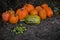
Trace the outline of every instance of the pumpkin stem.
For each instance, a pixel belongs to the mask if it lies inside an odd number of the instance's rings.
[[[10,10],[13,11],[12,7]]]
[[[7,13],[9,11],[4,12]]]
[[[12,8],[9,9],[12,10]]]
[[[24,4],[27,6],[28,6],[28,4]]]
[[[10,10],[8,12],[11,14],[15,14],[15,12],[11,7]]]

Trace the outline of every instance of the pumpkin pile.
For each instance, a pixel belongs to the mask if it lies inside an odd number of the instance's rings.
[[[41,6],[37,6],[35,7],[31,4],[26,4],[21,8],[16,10],[16,13],[15,11],[11,9],[7,11],[2,13],[2,20],[6,22],[8,21],[9,23],[14,24],[18,22],[20,20],[26,20],[24,19],[28,18],[28,16],[32,15],[32,17],[34,16],[38,16],[43,20],[44,20],[48,17],[52,17],[53,15],[53,10],[47,5],[49,4],[42,4]],[[35,19],[36,18],[34,18],[34,19]],[[40,20],[40,19],[39,18],[39,20]],[[32,18],[32,19],[33,19],[33,18]]]

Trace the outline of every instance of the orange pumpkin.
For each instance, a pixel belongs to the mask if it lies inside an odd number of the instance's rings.
[[[46,9],[47,15],[48,17],[52,17],[53,15],[53,11],[49,6],[47,10]]]
[[[48,7],[48,4],[42,4],[43,9],[44,8]]]
[[[37,10],[33,10],[29,12],[31,13],[29,14],[34,15],[38,15],[38,14]]]
[[[42,11],[42,7],[38,6],[37,5],[35,9],[39,12],[41,9]]]
[[[45,10],[47,14],[48,17],[51,17],[53,14],[53,12],[51,8],[50,7],[42,6]]]
[[[43,8],[39,13],[39,15],[42,20],[46,19],[47,15],[46,17],[46,12]]]
[[[20,20],[24,19],[23,18],[23,17],[21,9],[18,9],[16,12],[16,13],[19,17]]]
[[[2,17],[3,21],[8,21],[10,16],[10,15],[7,11],[2,13]]]
[[[16,12],[16,13],[19,17],[20,20],[24,20],[25,18],[28,14],[27,10],[23,9],[18,9]]]
[[[9,20],[10,23],[13,24],[17,23],[18,21],[18,15],[11,14]]]
[[[24,19],[27,15],[28,17],[28,13],[27,10],[23,9],[22,8],[22,12]]]
[[[25,9],[29,12],[34,9],[34,6],[31,4],[26,4],[22,7]]]

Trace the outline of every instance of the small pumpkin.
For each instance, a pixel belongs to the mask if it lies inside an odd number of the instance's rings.
[[[29,12],[31,13],[29,14],[34,15],[38,15],[38,11],[37,10],[33,10]]]
[[[19,17],[20,20],[24,20],[25,18],[28,14],[27,10],[23,9],[18,9],[16,12],[16,13]]]
[[[59,8],[55,7],[53,8],[54,14],[60,14]]]
[[[42,6],[45,10],[47,14],[48,17],[51,17],[53,15],[53,11],[50,7],[49,8],[47,4],[43,4]]]
[[[48,7],[48,4],[42,4],[41,6],[44,8]]]
[[[27,10],[23,9],[22,8],[22,12],[24,19],[27,15],[28,17],[28,13]]]
[[[51,17],[53,14],[53,10],[49,7],[44,7],[44,8],[46,12],[48,17]]]
[[[26,4],[22,7],[25,9],[29,12],[34,9],[34,6],[31,4]]]
[[[36,6],[35,10],[36,9],[38,12],[43,9],[42,8],[41,6]]]
[[[39,13],[40,18],[43,20],[45,20],[47,18],[46,13],[46,12],[43,8]]]
[[[41,20],[39,16],[35,15],[28,15],[25,19],[25,23],[30,24],[40,24]]]
[[[4,21],[8,21],[10,16],[10,13],[9,15],[8,11],[4,12],[2,14],[2,20]]]
[[[53,11],[49,6],[47,11],[46,9],[47,13],[48,18],[49,17],[52,17],[53,15]]]
[[[17,23],[18,21],[18,15],[14,14],[16,15],[12,14],[11,13],[9,20],[10,23],[13,24]]]
[[[22,21],[23,17],[21,9],[17,9],[16,13],[19,17],[20,21],[21,19]]]

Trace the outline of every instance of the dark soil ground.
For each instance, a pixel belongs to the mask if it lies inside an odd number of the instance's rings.
[[[27,27],[27,31],[26,32],[24,32],[24,34],[16,35],[12,32],[12,29],[22,23],[21,22],[19,22],[17,24],[11,24],[7,22],[3,22],[2,19],[0,18],[0,40],[60,40],[60,14],[59,15],[55,15],[52,18],[48,18],[46,20],[41,21],[41,24],[40,25],[27,25],[27,24],[25,24],[23,21],[22,24]],[[17,8],[21,8],[25,3],[30,3],[33,4],[35,7],[36,5],[40,5],[44,3],[46,3],[49,4],[49,6],[53,8],[55,6],[57,7],[60,8],[59,4],[58,4],[60,2],[56,1],[56,0],[55,1],[53,0],[52,2],[51,0],[45,0],[45,1],[44,0],[0,0],[0,17],[1,17],[2,12],[3,12],[9,9],[12,8],[12,9],[16,10]],[[56,2],[59,2],[56,4]],[[54,5],[53,4],[54,3]],[[56,1],[56,2],[55,1]],[[55,3],[54,2],[55,2]],[[12,5],[11,4],[12,4]]]

